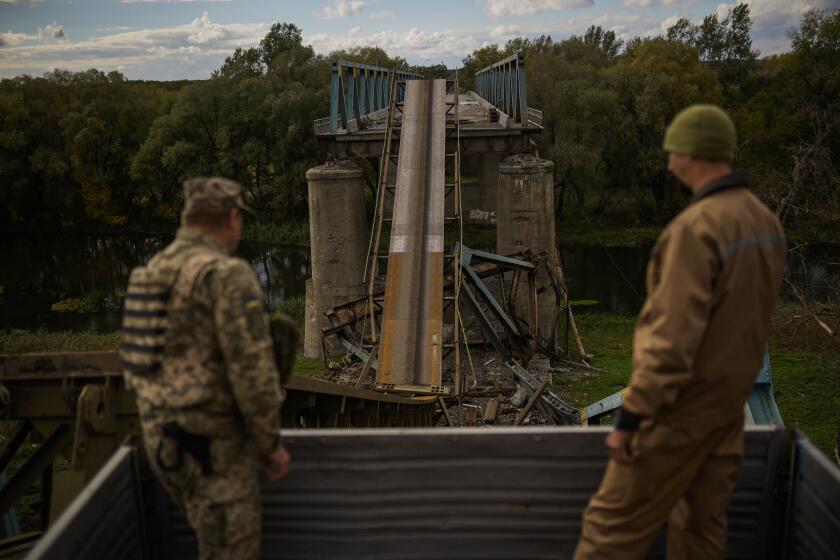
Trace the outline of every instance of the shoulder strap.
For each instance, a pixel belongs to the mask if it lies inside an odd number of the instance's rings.
[[[225,257],[216,254],[208,253],[200,253],[190,258],[189,258],[179,270],[172,287],[173,294],[177,295],[179,302],[188,299],[192,294],[199,277],[212,265],[225,259]]]

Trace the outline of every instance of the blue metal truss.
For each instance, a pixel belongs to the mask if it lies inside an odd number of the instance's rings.
[[[762,367],[758,374],[751,392],[745,405],[745,423],[751,425],[774,424],[784,428],[784,423],[774,397],[769,356],[769,350],[766,348]],[[615,412],[622,404],[623,395],[627,389],[624,389],[585,407],[581,411],[581,423],[585,424],[598,425],[602,416]]]
[[[529,113],[527,103],[525,76],[525,53],[521,51],[515,54],[481,70],[475,74],[475,88],[478,95],[504,113],[515,123],[529,123]]]
[[[356,120],[359,127],[363,129],[362,117],[388,107],[391,84],[394,78],[401,81],[421,78],[420,74],[340,60],[332,63],[330,106],[329,133],[336,133],[340,128],[347,129],[348,121]],[[404,90],[397,88],[397,102],[402,101]]]

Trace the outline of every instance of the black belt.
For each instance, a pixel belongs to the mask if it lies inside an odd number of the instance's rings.
[[[156,461],[161,470],[168,472],[172,472],[181,468],[183,459],[183,452],[189,454],[201,466],[203,476],[209,476],[213,474],[210,452],[211,437],[199,435],[187,431],[176,422],[167,422],[162,427],[162,433],[163,437],[175,439],[177,452],[175,464],[166,466],[162,457],[163,439],[160,440],[156,453]]]

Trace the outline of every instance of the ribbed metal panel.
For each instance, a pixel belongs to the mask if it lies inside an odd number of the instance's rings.
[[[789,524],[790,538],[789,557],[794,559],[821,560],[832,560],[840,557],[840,469],[829,461],[824,455],[807,440],[801,439],[796,442],[795,453],[793,499]]]
[[[386,430],[314,430],[286,432],[285,440],[293,459],[291,475],[284,482],[263,484],[263,558],[426,559],[430,558],[539,559],[570,557],[578,539],[582,511],[600,481],[605,465],[604,428],[498,428],[484,429]],[[727,558],[763,558],[772,553],[767,547],[770,532],[771,488],[776,476],[774,458],[783,447],[784,433],[758,427],[747,432],[745,460],[729,512],[730,534]],[[181,558],[196,554],[185,523],[176,516],[161,523],[178,534],[177,541],[165,536],[169,558]],[[649,557],[665,557],[661,538]]]
[[[139,493],[136,458],[133,448],[123,446],[114,455],[27,556],[27,560],[57,560],[64,559],[95,560],[143,560],[148,558],[141,499]]]

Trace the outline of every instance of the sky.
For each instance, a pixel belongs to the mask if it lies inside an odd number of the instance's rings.
[[[59,67],[79,71],[93,67],[105,71],[118,70],[130,79],[169,80],[207,78],[236,47],[256,46],[274,22],[293,22],[303,30],[304,42],[323,54],[356,46],[381,46],[392,56],[402,56],[411,64],[459,66],[463,57],[486,44],[503,43],[515,36],[532,37],[546,34],[557,40],[581,34],[592,24],[615,31],[623,39],[660,34],[680,16],[698,22],[709,13],[725,14],[734,5],[707,0],[295,0],[0,0],[0,78],[24,74],[39,75]],[[796,26],[802,14],[810,8],[840,9],[840,0],[748,0],[753,18],[752,41],[764,56],[789,50],[788,30]]]

